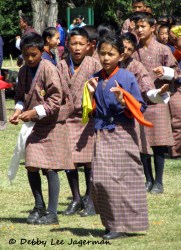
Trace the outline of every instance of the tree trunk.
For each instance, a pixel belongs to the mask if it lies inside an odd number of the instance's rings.
[[[165,0],[163,0],[161,1],[162,7],[162,11],[163,15],[166,14],[166,4]]]
[[[50,0],[49,3],[48,13],[47,24],[48,27],[51,26],[55,27],[57,18],[58,16],[58,4],[56,0]]]
[[[31,2],[33,13],[33,24],[36,31],[41,34],[45,27],[45,20],[46,6],[46,2],[43,0],[31,0]]]
[[[58,5],[56,0],[31,0],[31,2],[33,13],[33,22],[35,30],[39,33],[42,34],[43,30],[47,27],[50,26],[54,26],[54,28],[56,23],[58,12]]]

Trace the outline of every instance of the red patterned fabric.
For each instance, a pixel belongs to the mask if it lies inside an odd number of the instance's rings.
[[[170,89],[172,92],[173,85],[173,81],[165,81],[157,78],[156,74],[151,70],[159,66],[164,66],[173,68],[175,71],[175,77],[179,74],[178,64],[176,60],[173,56],[169,48],[166,46],[158,42],[153,38],[152,39],[149,45],[146,49],[143,47],[139,46],[138,50],[133,54],[134,58],[142,62],[142,63],[149,73],[155,85],[155,88],[160,88],[165,83],[170,83]],[[150,146],[170,146],[174,144],[171,126],[170,112],[169,109],[168,104],[158,104],[154,105],[149,105],[144,115],[146,120],[150,121],[154,124],[154,128],[150,128],[146,127],[145,130],[148,140]]]
[[[146,195],[146,191],[144,183],[144,179],[143,168],[141,163],[139,154],[137,136],[133,126],[123,125],[125,126],[118,125],[115,129],[110,131],[106,130],[102,130],[97,132],[95,140],[94,152],[92,164],[92,197],[96,211],[100,216],[103,226],[109,230],[116,232],[129,232],[142,231],[148,229],[148,216]]]
[[[16,89],[17,93],[15,97],[15,101],[23,101],[25,106],[25,110],[31,110],[35,106],[42,104],[46,111],[47,116],[40,120],[36,120],[36,123],[30,135],[27,140],[26,149],[26,159],[25,164],[32,167],[48,169],[70,169],[74,168],[71,158],[69,142],[67,132],[66,121],[58,122],[60,106],[61,103],[66,102],[63,98],[62,91],[63,93],[62,86],[57,68],[50,62],[47,60],[42,60],[37,70],[35,77],[32,80],[32,74],[30,70],[26,65],[21,68],[19,74],[19,79],[18,84]],[[41,95],[43,89],[45,93],[45,97]]]
[[[71,145],[71,151],[74,164],[75,163],[84,163],[91,162],[92,152],[93,152],[94,136],[94,124],[92,119],[85,125],[81,124],[82,116],[82,99],[84,84],[94,73],[98,72],[101,68],[100,63],[96,60],[91,57],[86,56],[80,66],[78,72],[71,74],[69,62],[67,62],[64,60],[60,61],[57,66],[60,72],[63,82],[67,83],[70,89],[73,98],[74,106],[74,111],[72,115],[68,118],[66,122],[67,122],[69,137]]]

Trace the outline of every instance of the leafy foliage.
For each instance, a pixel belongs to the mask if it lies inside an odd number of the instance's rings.
[[[31,11],[31,5],[29,0],[21,0],[23,1],[15,0],[1,0],[0,3],[0,34],[4,37],[8,37],[16,35],[16,34],[20,34],[20,31],[18,23],[19,18],[18,15],[18,11],[21,10],[26,12],[26,13]]]
[[[105,5],[105,0],[87,0],[87,5],[92,6],[94,7],[95,13],[95,24],[98,25],[102,22],[112,22],[110,23],[114,24],[116,23],[119,27],[123,22],[127,17],[128,17],[131,12],[131,0],[117,0],[113,1],[111,0],[107,0]],[[174,15],[180,17],[181,15],[181,2],[177,0],[160,0],[162,1],[154,0],[147,0],[146,3],[151,6],[154,12],[155,16],[159,16],[165,14],[170,15]]]

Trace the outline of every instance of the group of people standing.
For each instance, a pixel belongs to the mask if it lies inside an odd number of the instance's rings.
[[[145,12],[146,8],[144,1],[133,0],[132,4],[135,11],[127,22],[127,31],[122,30],[122,34],[116,35],[113,29],[103,25],[98,27],[99,32],[92,26],[76,27],[69,32],[67,43],[68,53],[63,54],[60,61],[51,50],[57,48],[61,40],[59,31],[54,27],[48,27],[43,31],[42,36],[34,32],[27,33],[21,38],[20,47],[25,64],[20,68],[15,98],[15,112],[10,118],[11,124],[18,124],[20,120],[27,122],[33,121],[32,131],[26,142],[26,151],[25,166],[27,170],[28,179],[36,204],[27,219],[27,223],[41,225],[58,223],[57,211],[60,185],[58,171],[65,170],[72,194],[72,201],[62,214],[68,216],[77,213],[84,217],[90,215],[99,214],[105,230],[103,238],[108,240],[126,237],[132,232],[144,231],[148,229],[148,215],[146,195],[146,191],[155,194],[163,193],[163,185],[162,180],[164,165],[164,156],[166,147],[175,145],[172,130],[172,117],[170,111],[170,102],[179,89],[173,88],[175,92],[171,92],[175,81],[179,81],[180,69],[178,64],[169,47],[158,42],[154,33],[156,21],[152,14]],[[86,124],[82,124],[82,99],[85,88],[87,88],[93,109]],[[81,197],[79,186],[78,169],[80,165],[84,167],[86,185],[85,196]],[[40,169],[46,177],[48,184],[48,207],[44,201],[41,183]],[[144,118],[139,118],[130,105],[127,94],[131,96],[137,108],[136,112],[142,117],[142,112],[148,122],[144,122]],[[151,159],[153,153],[155,168],[155,178],[152,172]],[[146,178],[146,186],[145,188],[144,173]],[[170,98],[169,91],[173,94]]]

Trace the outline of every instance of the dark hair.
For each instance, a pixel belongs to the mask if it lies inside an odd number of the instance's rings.
[[[21,50],[32,47],[36,47],[42,52],[44,47],[44,43],[42,38],[39,34],[32,32],[27,34],[26,34],[21,38],[20,47]]]
[[[84,20],[84,17],[80,14],[75,18],[78,18],[82,20]]]
[[[97,43],[99,38],[98,32],[95,26],[91,25],[85,25],[87,26],[83,26],[83,30],[84,28],[87,32],[89,37],[89,42],[92,42],[94,39]]]
[[[181,22],[181,21],[180,17],[172,15],[171,18],[171,23],[172,25],[176,25]]]
[[[150,26],[152,26],[156,24],[156,20],[154,16],[152,14],[145,12],[134,12],[136,13],[132,14],[131,18],[129,19],[135,21],[136,24],[138,21],[144,21],[148,22]]]
[[[169,32],[169,25],[165,24],[163,24],[159,27],[158,32],[159,35],[160,30],[164,28],[167,28]]]
[[[113,33],[109,33],[108,35],[102,38],[99,42],[98,47],[98,51],[100,51],[101,45],[104,43],[110,44],[113,47],[121,54],[124,52],[124,47],[122,39],[119,39],[121,38],[117,35]]]
[[[108,23],[102,23],[104,24],[100,24],[97,28],[98,33],[99,35],[99,39],[101,39],[105,36],[107,36],[110,32],[115,33],[115,30],[113,26],[112,26]]]
[[[69,34],[68,37],[68,43],[70,40],[70,38],[76,35],[77,35],[81,36],[85,38],[89,41],[89,37],[88,33],[84,28],[80,27],[81,28],[77,27],[73,29],[72,29]]]
[[[50,38],[54,37],[54,35],[59,31],[54,27],[49,27],[45,29],[42,34],[42,37],[44,41],[45,44],[47,37],[51,37]]]
[[[132,5],[136,3],[138,3],[143,2],[145,5],[145,1],[143,0],[132,0]]]
[[[63,18],[59,19],[56,21],[56,22],[62,26],[63,28],[67,28],[67,23],[65,19]]]
[[[162,26],[164,24],[169,25],[171,20],[171,17],[167,15],[161,15],[163,16],[159,16],[157,19],[157,24],[161,24]]]
[[[129,32],[123,34],[119,37],[124,41],[125,40],[130,42],[134,47],[134,49],[136,49],[138,42],[136,37],[133,33]]]
[[[27,23],[28,26],[32,26],[33,24],[33,22],[32,17],[24,14],[21,14],[20,17],[25,23]]]

